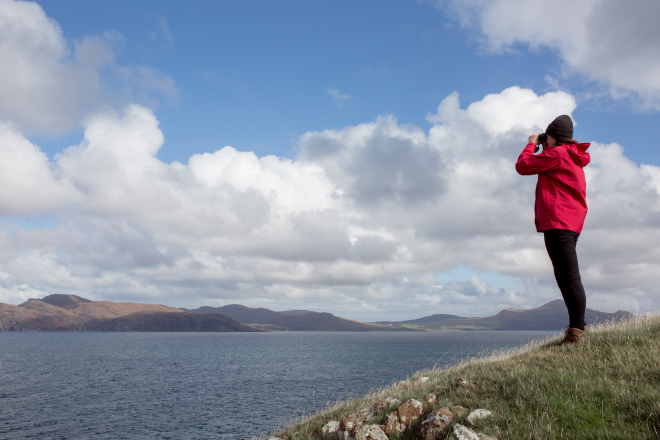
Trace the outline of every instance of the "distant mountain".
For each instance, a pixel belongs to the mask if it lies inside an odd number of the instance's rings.
[[[491,317],[471,318],[448,315],[433,315],[413,320],[390,323],[405,326],[409,326],[419,329],[442,330],[554,330],[560,330],[568,324],[568,314],[563,300],[556,300],[534,309],[527,310],[505,309]],[[614,313],[599,312],[588,308],[585,313],[585,317],[588,324],[593,324],[612,320],[617,321],[632,316],[631,312],[623,311],[618,311]]]
[[[251,308],[240,305],[234,304],[221,307],[202,307],[192,311],[203,313],[217,313],[226,315],[239,322],[250,326],[269,330],[324,331],[371,331],[394,330],[409,330],[404,327],[390,324],[383,325],[379,324],[358,322],[338,317],[331,314],[299,310],[282,312],[277,312],[263,308]]]
[[[286,315],[303,315],[309,313],[315,313],[310,311],[304,310],[290,310],[288,311],[284,311],[276,312]]]
[[[319,331],[373,331],[396,330],[559,330],[565,327],[568,320],[566,308],[562,300],[556,300],[531,310],[504,309],[492,317],[470,318],[447,314],[436,314],[408,321],[367,323],[345,319],[331,314],[301,310],[277,312],[264,308],[251,308],[237,304],[220,307],[204,307],[194,310],[178,309],[161,305],[88,300],[75,295],[62,295],[56,294],[40,299],[31,299],[18,306],[0,303],[0,331],[185,331],[244,332],[266,330]],[[631,312],[623,311],[608,313],[587,309],[586,320],[590,324],[612,320],[616,321],[632,316]]]
[[[54,294],[41,299],[31,299],[18,306],[0,303],[0,331],[206,331],[260,331],[241,324],[224,315],[195,313],[161,305],[130,303],[117,303],[109,301],[93,301],[74,295],[66,295]]]

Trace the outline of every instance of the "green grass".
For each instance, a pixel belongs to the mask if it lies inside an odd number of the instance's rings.
[[[558,338],[547,339],[515,350],[497,353],[485,358],[472,360],[448,369],[422,371],[411,377],[428,376],[428,381],[418,384],[411,380],[400,382],[390,387],[374,391],[364,396],[327,406],[315,414],[295,421],[274,435],[287,440],[319,439],[322,426],[329,421],[337,420],[371,404],[382,397],[391,396],[403,402],[412,398],[421,400],[426,393],[437,392],[438,402],[434,408],[459,405],[470,409],[485,408],[493,412],[494,416],[476,427],[476,431],[506,439],[660,439],[660,317],[633,318],[625,323],[600,325],[589,332],[584,343],[576,346],[557,347]],[[396,438],[403,440],[421,438],[416,425]],[[460,376],[469,382],[467,389],[459,394],[454,389],[454,384]]]

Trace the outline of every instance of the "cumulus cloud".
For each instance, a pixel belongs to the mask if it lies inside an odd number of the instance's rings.
[[[47,16],[37,3],[11,0],[0,0],[0,105],[0,118],[11,121],[28,133],[60,134],[77,126],[90,112],[118,101],[129,102],[135,98],[152,106],[160,96],[176,100],[177,90],[172,79],[152,68],[141,66],[121,66],[116,63],[114,45],[122,37],[115,32],[109,32],[103,37],[86,37],[79,41],[70,42],[65,39],[58,24]]]
[[[550,2],[542,0],[438,0],[437,4],[457,18],[463,27],[470,31],[478,30],[483,45],[487,50],[497,53],[515,50],[521,47],[527,47],[534,51],[543,46],[555,51],[562,61],[567,73],[580,75],[587,79],[601,84],[616,98],[634,96],[646,107],[660,109],[660,52],[656,49],[660,44],[660,30],[656,23],[656,18],[660,13],[660,3],[654,0],[636,0],[628,3],[615,0],[588,0],[577,2],[566,0]]]
[[[0,130],[0,150],[10,183],[23,192],[0,191],[0,207],[4,216],[51,215],[57,225],[39,229],[4,221],[0,234],[0,300],[14,302],[37,292],[74,293],[93,298],[151,301],[183,306],[236,303],[281,309],[306,307],[364,320],[402,319],[443,312],[467,315],[486,315],[507,307],[529,308],[559,297],[541,235],[534,233],[533,212],[535,178],[518,176],[513,166],[530,133],[537,132],[558,114],[572,114],[576,99],[561,91],[538,96],[531,90],[513,87],[462,107],[457,93],[449,95],[428,118],[434,125],[428,130],[398,123],[393,115],[348,128],[307,133],[300,138],[300,155],[295,160],[238,151],[229,146],[214,152],[194,155],[185,163],[163,163],[156,155],[164,140],[153,112],[141,105],[129,105],[120,112],[108,111],[87,119],[83,140],[50,160],[9,125]],[[592,307],[609,310],[659,307],[660,301],[660,255],[655,245],[660,237],[660,167],[632,163],[618,144],[592,144],[592,163],[587,167],[589,215],[578,246],[583,277]],[[437,275],[465,266],[473,275],[447,282]],[[517,281],[503,286],[481,274],[498,273]]]
[[[493,313],[504,307],[533,307],[559,296],[541,238],[533,229],[534,178],[517,176],[513,165],[529,134],[543,129],[557,114],[571,114],[576,108],[575,98],[566,92],[539,94],[515,86],[462,107],[457,92],[447,96],[427,118],[433,125],[429,130],[399,123],[392,114],[342,129],[305,133],[299,140],[300,155],[295,160],[238,151],[230,146],[190,157],[187,163],[163,163],[156,155],[165,141],[154,113],[143,104],[154,105],[153,92],[176,100],[175,81],[153,68],[117,65],[113,47],[122,37],[114,33],[75,42],[66,41],[59,26],[35,3],[0,0],[0,183],[0,301],[14,303],[51,293],[74,293],[93,299],[148,301],[189,307],[233,303],[284,309],[313,308],[363,320],[402,319],[443,312],[473,316]],[[593,143],[591,164],[587,167],[589,214],[578,248],[591,307],[607,309],[657,308],[660,302],[660,253],[654,245],[660,238],[660,167],[631,163],[620,144]],[[526,40],[509,38],[473,10],[486,11],[497,19],[503,0],[455,10],[484,28],[491,48],[504,51],[518,43],[554,45],[559,51],[569,51],[571,40],[545,42],[530,29]],[[78,125],[84,126],[84,139],[50,159],[26,137],[36,132],[59,133]],[[469,268],[469,276],[448,281],[442,275],[458,268]],[[591,21],[592,3],[581,4],[575,15]],[[327,91],[340,107],[351,97],[331,89]],[[624,85],[626,80],[606,79],[619,90],[642,91]],[[501,286],[490,276],[493,272],[514,281]],[[533,20],[538,8],[532,1],[525,10]],[[168,40],[167,22],[161,19],[161,34]],[[49,218],[46,226],[29,223],[37,218]],[[581,41],[590,42],[590,27]],[[107,105],[133,101],[140,104]]]
[[[79,194],[75,188],[66,176],[57,176],[52,172],[47,156],[36,146],[23,137],[21,133],[8,124],[0,122],[0,216],[22,216],[26,217],[53,212],[65,207],[79,199]]]

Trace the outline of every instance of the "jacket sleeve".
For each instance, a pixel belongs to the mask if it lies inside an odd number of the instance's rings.
[[[553,148],[547,149],[540,154],[534,156],[535,145],[529,142],[520,155],[516,164],[516,171],[522,175],[533,175],[547,172],[560,167],[561,160],[558,154],[554,150]]]

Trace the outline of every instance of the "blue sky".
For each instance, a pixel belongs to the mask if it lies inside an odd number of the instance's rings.
[[[559,113],[573,116],[577,140],[593,143],[587,173],[589,212],[578,250],[590,307],[603,311],[656,309],[660,307],[660,161],[656,127],[660,125],[660,34],[655,22],[660,6],[656,0],[636,0],[626,7],[618,0],[586,0],[577,5],[567,0],[231,2],[0,0],[0,137],[0,301],[13,304],[52,293],[74,293],[94,300],[153,302],[184,307],[238,303],[277,310],[312,309],[366,321],[410,319],[434,313],[485,316],[506,308],[533,308],[560,297],[542,241],[533,226],[534,178],[517,176],[513,166],[529,135],[542,130]]]
[[[124,65],[149,65],[175,80],[178,97],[156,97],[159,105],[153,106],[167,141],[158,154],[163,161],[185,161],[193,153],[213,151],[226,145],[261,155],[296,156],[296,139],[305,132],[358,124],[384,114],[396,115],[400,123],[411,123],[427,129],[430,125],[424,117],[454,90],[468,103],[516,84],[541,94],[556,89],[545,77],[555,76],[561,88],[577,95],[579,106],[574,114],[580,139],[624,144],[627,156],[638,163],[660,164],[655,127],[660,125],[659,113],[609,99],[589,99],[590,86],[576,78],[562,78],[556,53],[546,47],[531,51],[521,47],[511,54],[496,55],[482,51],[477,42],[474,30],[461,29],[455,19],[429,2],[409,1],[356,2],[352,1],[315,2],[297,1],[187,2],[139,1],[89,2],[85,1],[40,1],[47,15],[58,21],[69,41],[116,32],[117,63]],[[41,141],[52,155],[81,137],[79,132],[72,136]],[[327,91],[332,90],[351,97],[341,104]]]

